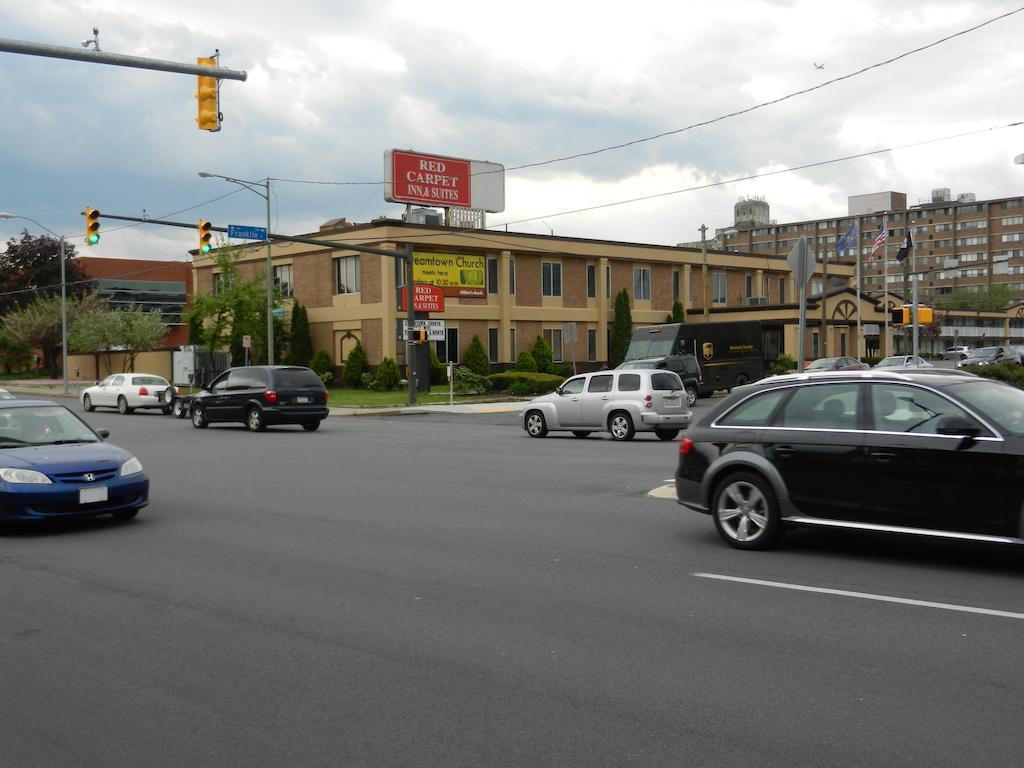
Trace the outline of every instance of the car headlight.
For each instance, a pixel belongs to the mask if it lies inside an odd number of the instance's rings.
[[[133,457],[123,463],[120,469],[120,476],[125,476],[143,472],[143,467],[140,461],[135,457]]]
[[[19,468],[0,468],[0,479],[13,484],[52,484],[50,479],[42,473],[34,470]]]

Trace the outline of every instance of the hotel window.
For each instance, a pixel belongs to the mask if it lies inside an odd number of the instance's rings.
[[[605,269],[606,287],[606,298],[611,298],[611,268],[609,264]]]
[[[1000,203],[1000,209],[1004,210],[1013,209],[1018,209],[1022,207],[1022,199],[1017,199],[1013,200],[1005,201]]]
[[[754,295],[754,279],[753,275],[745,275],[745,296],[750,297]]]
[[[671,282],[672,292],[672,299],[673,305],[680,301],[680,274],[678,270],[672,272]]]
[[[543,332],[543,337],[550,347],[552,352],[552,362],[563,362],[562,335],[562,329],[545,329]]]
[[[334,280],[334,294],[348,294],[360,292],[360,256],[355,256],[333,258]]]
[[[650,301],[651,295],[650,268],[633,268],[633,291],[634,301]]]
[[[597,352],[596,348],[597,342],[597,331],[594,329],[588,329],[587,334],[587,355],[588,355],[587,359],[592,362],[597,360]]]
[[[273,276],[275,285],[280,289],[282,298],[293,298],[293,278],[292,265],[287,265],[273,266]]]
[[[596,298],[596,265],[587,265],[586,271],[587,279],[587,298]]]
[[[515,260],[513,258],[509,260],[509,291],[510,295],[514,295],[516,292],[516,285]]]
[[[490,257],[487,261],[487,292],[490,294],[496,294],[500,291],[498,287],[499,275],[498,260]]]
[[[786,278],[780,278],[778,288],[779,286],[779,294],[778,299],[779,303],[786,303]]]
[[[212,291],[213,295],[218,295],[221,291],[224,283],[223,274],[221,273],[214,273],[212,277]]]
[[[510,349],[511,359],[513,362],[517,360],[516,335],[516,329],[511,327],[510,332]]]
[[[1024,240],[1024,233],[1010,233],[1008,234],[1003,234],[1001,237],[1001,241],[1005,243],[1008,242],[1018,242]]]
[[[1005,226],[1010,225],[1019,225],[1024,224],[1024,216],[1013,216],[1011,217],[1003,217],[1000,221],[1001,224]]]
[[[557,297],[562,295],[562,281],[561,264],[556,262],[542,262],[542,296]]]
[[[499,362],[499,329],[495,328],[488,328],[488,352],[489,362],[494,363]]]
[[[712,304],[723,304],[727,303],[727,277],[725,273],[716,273],[712,275]]]

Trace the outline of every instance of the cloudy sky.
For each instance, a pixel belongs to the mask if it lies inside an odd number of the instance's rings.
[[[195,128],[195,77],[0,52],[0,88],[7,118],[0,123],[0,210],[27,216],[81,244],[83,207],[120,215],[260,226],[266,221],[264,200],[220,179],[200,179],[199,170],[251,180],[273,179],[273,231],[292,234],[312,232],[331,217],[363,222],[404,209],[383,199],[383,153],[398,148],[502,163],[506,168],[506,211],[488,214],[488,225],[508,230],[662,244],[699,239],[698,226],[729,226],[735,201],[744,196],[764,196],[778,222],[845,215],[848,196],[895,189],[916,203],[938,186],[984,199],[1024,194],[1024,167],[1012,163],[1024,150],[1024,127],[987,131],[1024,119],[1024,13],[1017,2],[934,0],[729,0],[624,4],[602,0],[516,3],[302,0],[284,3],[121,0],[0,0],[3,38],[79,48],[97,26],[103,52],[190,63],[219,49],[222,67],[248,72],[247,82],[224,81],[221,92],[223,131],[211,134]],[[196,242],[192,231],[147,225],[121,227],[108,220],[92,256],[183,259]],[[977,131],[974,135],[737,183],[734,179]],[[5,241],[35,223],[0,221],[0,236]],[[721,117],[807,89],[811,91],[735,117]],[[889,63],[881,63],[952,36],[949,40]],[[1005,14],[1011,14],[975,31],[960,33]]]

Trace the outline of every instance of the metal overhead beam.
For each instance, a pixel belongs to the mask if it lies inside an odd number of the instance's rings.
[[[205,77],[243,81],[247,79],[247,72],[218,67],[212,67],[132,56],[63,46],[35,43],[5,38],[0,38],[0,52],[5,52],[81,61],[91,63],[195,75]]]

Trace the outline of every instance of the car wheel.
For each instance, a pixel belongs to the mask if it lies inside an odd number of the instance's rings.
[[[248,430],[252,432],[259,432],[265,430],[266,426],[262,412],[257,406],[251,406],[246,413],[246,425]]]
[[[767,481],[759,475],[749,472],[737,472],[726,477],[716,489],[712,504],[712,515],[715,526],[722,538],[730,545],[736,548],[750,550],[766,549],[775,545],[781,533],[781,525],[776,498]]]
[[[749,378],[744,374],[739,374],[737,377],[735,386],[741,386],[745,385],[749,382]]]
[[[173,409],[171,405],[166,405],[161,408],[163,415],[169,415],[171,414]]]
[[[127,399],[123,396],[119,396],[117,402],[117,409],[119,413],[123,415],[132,413],[134,409],[128,406]]]
[[[179,419],[184,418],[187,414],[187,409],[184,402],[180,398],[176,398],[172,406],[172,415]]]
[[[589,437],[591,433],[590,431],[582,430],[577,430],[572,432],[573,436],[581,439]]]
[[[309,432],[316,431],[319,427],[321,422],[319,421],[305,422],[302,423],[302,427],[305,431]]]
[[[525,421],[525,427],[529,437],[542,438],[548,434],[548,430],[544,416],[540,411],[533,410],[526,414]]]
[[[670,441],[675,439],[678,435],[679,431],[677,430],[656,430],[656,435],[660,440],[665,441]]]
[[[686,387],[686,393],[687,403],[688,407],[693,407],[698,399],[698,392],[696,387]]]
[[[191,420],[194,427],[201,429],[208,427],[209,422],[204,409],[201,405],[193,405],[191,412]]]
[[[90,395],[86,394],[83,398],[83,407],[85,411],[90,412],[94,411],[95,407],[92,402]]]
[[[620,441],[631,441],[635,434],[635,429],[632,418],[625,412],[619,411],[612,414],[609,419],[608,428],[613,440]]]
[[[139,509],[130,509],[128,510],[120,510],[112,513],[112,517],[117,520],[127,520],[135,518],[138,515]]]

